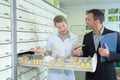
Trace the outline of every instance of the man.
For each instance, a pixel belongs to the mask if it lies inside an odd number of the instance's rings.
[[[75,55],[80,56],[81,56],[81,55],[86,57],[91,56],[92,56],[96,53],[98,58],[97,62],[98,61],[96,69],[96,71],[92,73],[90,72],[86,72],[86,76],[85,79],[88,80],[117,80],[116,75],[116,73],[114,63],[116,61],[120,61],[120,35],[118,35],[117,51],[117,53],[114,53],[110,52],[108,47],[105,43],[104,47],[105,45],[105,48],[100,48],[100,42],[99,44],[100,38],[101,36],[106,34],[114,32],[114,31],[106,29],[103,25],[104,18],[104,14],[98,9],[91,9],[93,10],[89,10],[87,14],[86,23],[89,29],[92,29],[92,31],[84,36],[83,44],[86,45],[81,49],[83,50],[83,54],[81,53],[80,52],[75,54]],[[106,61],[105,62],[101,62],[100,57],[101,59],[101,55],[102,56],[106,58]]]
[[[55,17],[54,20],[54,24],[56,27],[58,31],[58,32],[53,34],[49,36],[46,47],[46,51],[45,51],[41,48],[37,48],[36,50],[32,50],[30,51],[37,52],[42,52],[46,54],[46,55],[59,56],[66,57],[71,56],[73,55],[72,51],[74,46],[76,46],[78,44],[78,40],[76,36],[68,31],[67,21],[66,18],[61,15],[59,15]],[[48,80],[75,80],[75,78],[74,71],[68,70],[53,69],[49,69],[48,72]]]

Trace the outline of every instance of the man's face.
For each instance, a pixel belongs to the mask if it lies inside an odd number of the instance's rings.
[[[65,35],[67,33],[68,29],[67,25],[63,20],[62,22],[56,23],[56,27],[60,33],[61,35]]]
[[[94,21],[94,17],[92,13],[89,13],[87,16],[86,21],[86,25],[87,23],[88,28],[93,30],[96,24],[96,21]]]

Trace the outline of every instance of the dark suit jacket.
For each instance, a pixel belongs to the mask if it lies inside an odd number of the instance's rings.
[[[82,55],[86,57],[91,56],[91,57],[95,54],[93,53],[97,53],[98,61],[96,71],[92,73],[90,72],[86,72],[86,80],[117,80],[116,77],[116,73],[114,63],[114,61],[120,61],[120,39],[118,39],[117,52],[118,53],[114,53],[110,52],[110,57],[106,59],[108,60],[105,62],[101,62],[100,60],[100,56],[98,50],[96,52],[93,39],[93,31],[89,33],[84,36],[83,44],[85,45],[83,48],[83,52],[84,54]],[[104,29],[103,34],[101,35],[104,35],[112,32],[114,32],[105,28]],[[100,46],[99,44],[98,49]],[[119,34],[118,38],[120,36]]]

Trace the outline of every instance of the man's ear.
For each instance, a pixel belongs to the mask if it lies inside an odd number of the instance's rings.
[[[96,23],[100,23],[100,20],[98,19],[95,20]]]

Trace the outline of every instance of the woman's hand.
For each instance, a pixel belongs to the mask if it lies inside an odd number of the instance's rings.
[[[36,48],[37,49],[31,49],[30,51],[38,53],[45,53],[45,50],[44,49],[39,47],[38,45]]]

